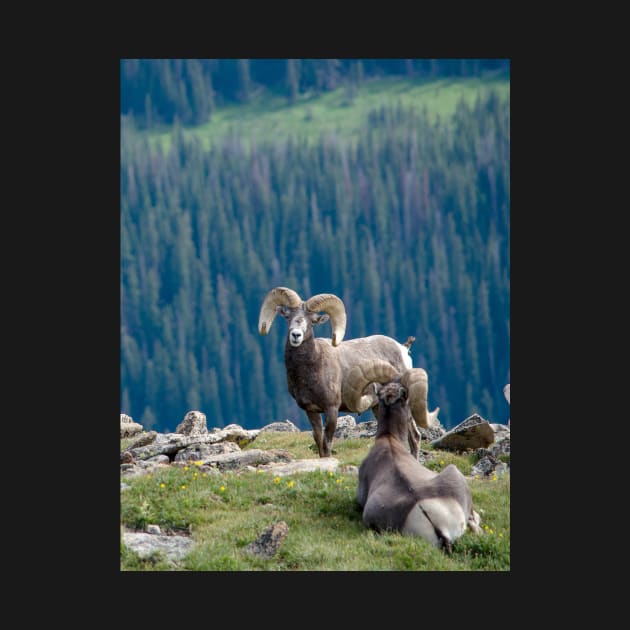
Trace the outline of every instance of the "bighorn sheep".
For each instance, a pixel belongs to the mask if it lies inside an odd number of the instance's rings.
[[[430,470],[418,462],[405,448],[410,412],[408,399],[414,387],[413,369],[405,372],[395,381],[375,386],[379,402],[378,413],[378,426],[374,445],[360,465],[356,498],[365,525],[378,531],[397,531],[407,535],[419,536],[450,553],[454,541],[462,535],[468,526],[476,533],[481,532],[479,515],[473,508],[471,491],[465,478],[455,465],[449,464],[439,473]],[[380,373],[390,367],[385,364],[363,368],[363,377],[355,373],[357,387],[380,377]],[[416,379],[415,387],[422,386],[422,379]]]
[[[510,383],[509,383],[504,386],[503,391],[504,395],[509,405],[510,403]],[[510,418],[508,418],[508,426],[510,426]]]
[[[300,408],[304,410],[313,428],[313,435],[320,457],[329,457],[332,452],[332,445],[339,410],[361,413],[372,407],[375,417],[378,400],[367,383],[356,392],[346,376],[354,369],[360,370],[362,364],[380,359],[398,374],[413,366],[408,349],[414,339],[410,337],[404,345],[385,335],[375,335],[343,341],[346,327],[346,312],[342,300],[333,294],[318,294],[305,301],[293,290],[285,287],[275,287],[266,294],[260,310],[258,328],[261,335],[267,335],[277,313],[281,313],[287,320],[288,332],[284,353],[288,390]],[[428,428],[430,421],[426,406],[426,398],[417,400],[412,396],[411,410],[416,422],[421,426]],[[413,421],[408,426],[408,444],[417,459],[418,452],[419,432]],[[314,337],[313,326],[330,320],[332,328],[332,338]],[[324,428],[321,417],[325,413]]]

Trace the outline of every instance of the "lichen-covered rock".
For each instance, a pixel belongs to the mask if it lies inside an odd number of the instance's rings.
[[[334,436],[339,439],[366,438],[374,437],[377,429],[377,421],[375,420],[368,421],[357,423],[353,426],[349,424],[337,429]]]
[[[294,424],[289,420],[287,419],[282,422],[274,422],[264,426],[259,431],[273,431],[296,432],[300,432],[300,429]]]
[[[287,536],[289,531],[287,523],[282,520],[267,527],[257,539],[246,547],[246,551],[251,554],[266,558],[270,558],[275,555]]]
[[[212,444],[195,444],[180,450],[175,456],[173,461],[177,462],[205,461],[215,455],[229,453],[240,452],[241,448],[234,442],[220,442]]]
[[[474,476],[488,477],[492,474],[502,474],[509,469],[507,465],[491,455],[486,455],[479,460],[475,465],[471,467],[471,474]]]
[[[134,422],[132,418],[126,414],[120,413],[121,430],[120,437],[123,438],[131,437],[143,431],[143,428],[141,424]]]
[[[296,460],[286,463],[279,462],[277,463],[263,463],[257,466],[259,470],[268,471],[275,475],[280,476],[291,475],[296,473],[321,471],[328,472],[336,472],[339,467],[339,460],[332,457],[314,458]]]
[[[446,431],[438,420],[436,420],[436,424],[433,425],[428,428],[418,427],[420,434],[421,440],[430,441],[436,440],[445,435]]]
[[[236,424],[230,424],[221,429],[217,428],[213,428],[209,435],[217,437],[216,441],[230,441],[235,442],[242,448],[254,441],[260,432],[260,429],[247,430]]]
[[[353,429],[356,425],[356,421],[354,417],[350,415],[346,415],[338,417],[337,422],[336,429],[334,435],[335,438],[342,438],[345,434]]]
[[[148,445],[152,443],[156,440],[158,433],[155,431],[150,431],[148,432],[144,432],[139,435],[136,440],[127,447],[129,449],[137,448]]]
[[[200,435],[207,434],[208,430],[206,422],[206,415],[199,411],[189,411],[184,418],[176,428],[175,433],[180,433],[186,435]]]
[[[143,558],[147,558],[157,552],[162,552],[169,560],[174,561],[182,559],[186,554],[190,552],[194,545],[194,541],[189,537],[176,535],[175,536],[161,535],[147,533],[123,532],[123,544]]]
[[[211,456],[203,459],[203,464],[217,468],[221,471],[236,470],[243,469],[249,466],[254,467],[275,462],[289,462],[293,460],[293,455],[287,451],[282,449],[271,449],[267,450],[257,449],[249,449],[249,450],[230,453],[224,453]]]
[[[462,452],[467,450],[487,447],[494,442],[495,434],[489,423],[477,414],[474,414],[439,438],[431,441],[432,446],[439,449]]]

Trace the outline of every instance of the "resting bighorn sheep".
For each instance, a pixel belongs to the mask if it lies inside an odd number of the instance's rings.
[[[258,328],[261,335],[267,335],[277,313],[281,313],[288,321],[288,333],[284,353],[288,390],[300,408],[304,410],[313,428],[313,435],[320,457],[330,457],[332,450],[332,444],[339,411],[362,413],[371,407],[376,417],[377,398],[366,382],[357,392],[347,378],[348,372],[378,358],[400,374],[413,365],[408,350],[414,338],[408,338],[406,346],[385,335],[375,335],[343,341],[346,327],[346,313],[342,300],[333,294],[318,294],[305,301],[293,290],[285,287],[275,287],[266,294],[260,310]],[[426,397],[411,404],[413,417],[420,426],[428,427],[430,421],[427,413]],[[419,432],[414,422],[409,423],[408,442],[416,459],[418,454]],[[313,326],[330,320],[332,328],[332,338],[314,337]],[[321,415],[325,414],[323,429]]]
[[[479,514],[473,509],[471,492],[464,475],[451,463],[439,473],[430,470],[418,462],[405,447],[410,412],[408,399],[414,387],[413,369],[405,371],[396,381],[376,385],[378,400],[378,426],[374,445],[360,465],[356,498],[365,525],[378,531],[397,531],[407,535],[419,536],[450,553],[453,542],[463,534],[467,526],[476,533],[481,533]],[[363,377],[355,373],[357,387],[380,377],[390,366],[383,364],[363,367]],[[422,379],[416,379],[415,386],[422,387]]]

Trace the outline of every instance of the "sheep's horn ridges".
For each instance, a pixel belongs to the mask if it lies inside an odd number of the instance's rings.
[[[326,294],[322,293],[309,298],[305,303],[305,308],[312,312],[326,312],[330,317],[332,329],[332,345],[337,346],[342,341],[345,334],[346,326],[346,311],[342,300],[337,296],[333,294]]]
[[[259,317],[258,328],[260,335],[266,335],[269,331],[276,315],[276,306],[288,306],[292,308],[299,307],[302,303],[301,297],[292,289],[285,287],[275,287],[266,294],[261,307]]]
[[[342,391],[342,397],[348,408],[357,413],[362,413],[374,405],[377,401],[376,394],[363,394],[365,387],[369,384],[375,382],[385,383],[391,381],[399,375],[395,368],[385,361],[381,360],[374,360],[353,367],[349,372],[343,384]]]
[[[409,394],[408,399],[411,413],[417,425],[423,428],[429,428],[430,424],[430,420],[427,411],[428,379],[427,372],[421,368],[410,368],[403,373],[400,379],[400,383],[407,388]]]

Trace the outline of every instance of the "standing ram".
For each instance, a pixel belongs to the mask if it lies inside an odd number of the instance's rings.
[[[266,294],[260,310],[258,328],[260,335],[267,335],[277,313],[283,314],[289,325],[284,354],[288,390],[300,408],[304,410],[312,426],[314,440],[321,458],[331,456],[333,439],[339,411],[362,413],[371,407],[376,417],[378,402],[373,386],[368,383],[356,391],[353,380],[348,380],[348,375],[353,369],[361,373],[361,365],[381,360],[399,374],[412,366],[409,347],[385,335],[375,335],[343,341],[346,327],[346,312],[342,300],[333,294],[318,294],[305,301],[293,290],[285,287],[275,287]],[[426,386],[419,398],[412,395],[411,406],[413,418],[408,427],[408,443],[414,457],[418,457],[419,432],[416,424],[426,428],[430,426],[432,416],[437,416],[437,411],[427,414]],[[313,336],[313,326],[327,322],[330,318],[332,329],[332,339]],[[320,414],[324,414],[323,424]]]

